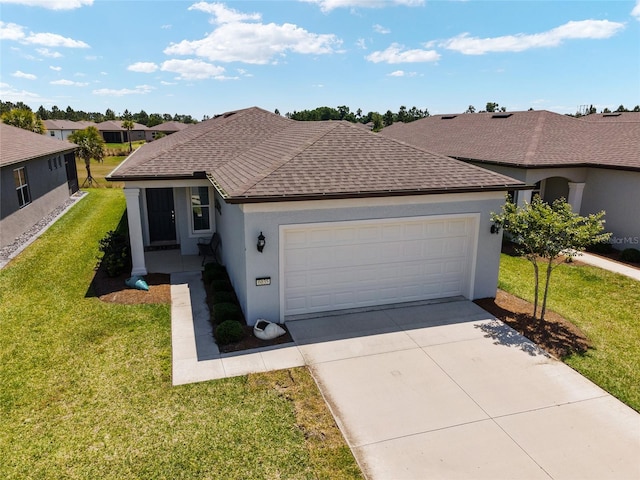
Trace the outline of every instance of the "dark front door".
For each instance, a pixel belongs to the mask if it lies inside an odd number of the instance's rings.
[[[175,218],[173,191],[171,188],[157,188],[155,189],[147,189],[146,194],[149,228],[150,242],[153,243],[161,242],[166,244],[175,243],[176,239]]]

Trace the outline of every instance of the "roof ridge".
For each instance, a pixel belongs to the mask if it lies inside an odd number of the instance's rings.
[[[235,188],[241,190],[234,196],[238,196],[243,194],[274,173],[309,148],[323,137],[336,128],[338,124],[332,125],[328,122],[293,122],[289,128],[285,128],[279,132],[267,141],[250,149],[237,156],[231,162],[226,162],[224,166],[228,166],[233,161],[242,162],[243,157],[250,155],[255,150],[263,149],[266,144],[280,142],[279,138],[283,135],[288,135],[293,128],[308,129],[313,126],[319,126],[323,127],[321,132],[311,136],[309,139],[297,145],[275,162],[270,164],[268,168],[264,168],[258,175],[252,177],[250,181],[243,182]],[[332,128],[323,128],[330,124]]]
[[[542,134],[543,127],[546,122],[546,115],[539,115],[530,141],[524,156],[524,163],[528,164],[530,159],[534,157],[537,152],[540,141]]]

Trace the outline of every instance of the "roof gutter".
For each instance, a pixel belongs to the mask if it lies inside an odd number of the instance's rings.
[[[553,164],[535,165],[524,163],[509,162],[462,157],[454,156],[450,157],[461,161],[510,167],[517,168],[535,169],[554,168],[596,168],[629,171],[640,171],[640,167],[630,166],[614,165],[599,163],[559,163]]]

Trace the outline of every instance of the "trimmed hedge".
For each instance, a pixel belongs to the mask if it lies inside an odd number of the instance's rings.
[[[237,304],[237,298],[235,293],[226,291],[218,291],[213,294],[213,300],[212,304],[214,305],[218,304],[225,303]]]
[[[244,330],[242,326],[238,321],[232,320],[226,320],[217,327],[215,331],[215,336],[217,343],[221,345],[225,345],[231,343],[240,341],[244,336]]]
[[[634,263],[640,263],[640,250],[633,248],[625,248],[621,253],[621,257],[620,257],[622,260]]]
[[[242,321],[243,317],[242,311],[238,305],[233,303],[219,303],[214,305],[213,310],[216,323],[221,323],[227,320]]]

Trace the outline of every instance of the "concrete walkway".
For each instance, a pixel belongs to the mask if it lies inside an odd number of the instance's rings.
[[[308,365],[367,479],[459,478],[464,479],[631,479],[640,478],[640,415],[568,367],[545,354],[537,346],[471,302],[464,300],[353,313],[340,313],[286,323],[296,343],[250,353],[220,354],[212,339],[200,272],[172,274],[172,317],[173,381],[175,385],[264,371]]]
[[[575,260],[581,262],[607,270],[627,276],[640,282],[640,268],[635,268],[619,262],[613,261],[601,256],[590,254],[585,252],[575,257]]]

